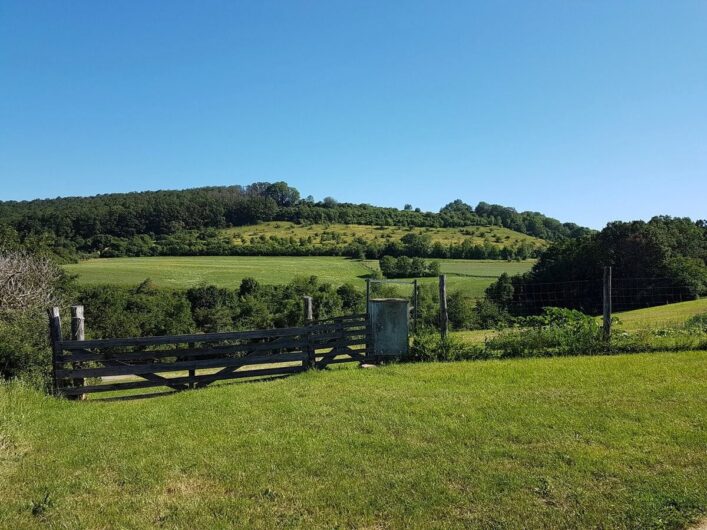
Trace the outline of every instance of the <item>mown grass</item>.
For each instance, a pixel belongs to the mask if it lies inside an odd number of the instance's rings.
[[[155,398],[122,402],[69,402],[49,398],[15,384],[0,385],[0,528],[141,528],[158,527],[179,528],[683,528],[707,509],[707,352],[406,365],[367,370],[349,369],[309,373],[271,382],[227,385]]]
[[[83,261],[78,264],[64,265],[67,272],[78,275],[79,284],[92,285],[100,284],[137,285],[148,277],[159,287],[186,288],[204,283],[224,287],[238,287],[242,279],[249,276],[264,284],[282,284],[290,282],[294,277],[315,275],[323,281],[339,285],[350,282],[364,289],[363,278],[379,267],[376,259],[363,261],[340,257],[262,257],[240,256],[234,257],[156,257],[95,259]],[[485,288],[503,273],[516,274],[529,270],[534,261],[511,262],[499,260],[440,260],[442,272],[448,275],[448,290],[462,290],[470,296],[481,297]],[[422,283],[437,282],[437,278],[424,278]]]
[[[389,240],[397,241],[407,234],[412,233],[429,235],[433,242],[439,242],[447,245],[453,243],[459,244],[465,240],[481,245],[486,241],[496,246],[511,246],[525,241],[535,247],[544,247],[548,244],[543,240],[505,228],[496,226],[473,226],[458,228],[425,228],[347,224],[321,224],[301,225],[290,222],[275,221],[225,229],[224,232],[228,234],[236,245],[249,244],[252,238],[276,236],[280,238],[311,239],[312,245],[325,247],[352,242],[359,237],[369,242],[385,242]]]
[[[149,277],[158,287],[187,288],[202,284],[215,285],[221,287],[237,288],[244,277],[253,277],[263,284],[284,284],[290,282],[294,277],[315,275],[321,280],[339,285],[346,282],[354,282],[369,274],[370,270],[360,261],[338,257],[296,257],[208,256],[206,257],[156,257],[93,259],[65,266],[67,272],[78,275],[79,283],[89,285],[101,284],[136,285]]]

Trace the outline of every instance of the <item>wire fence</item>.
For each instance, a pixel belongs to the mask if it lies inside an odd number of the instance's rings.
[[[707,290],[698,284],[662,277],[626,277],[609,275],[607,279],[601,278],[582,280],[550,282],[513,282],[487,298],[511,318],[504,321],[508,325],[515,325],[514,319],[539,315],[548,307],[576,310],[588,315],[600,318],[606,313],[614,328],[632,330],[668,327],[684,327],[697,318],[707,319]],[[410,281],[395,281],[371,285],[371,296],[388,295],[408,298],[422,322],[441,327],[443,318],[437,287],[429,284],[417,285]],[[482,313],[483,298],[467,297],[465,304],[459,304],[455,298],[458,294],[451,290],[449,294],[448,317],[451,322],[451,329],[475,329],[500,326],[475,319],[474,312]]]

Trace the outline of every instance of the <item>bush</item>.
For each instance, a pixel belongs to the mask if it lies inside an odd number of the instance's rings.
[[[559,355],[590,355],[604,352],[608,350],[608,343],[604,340],[601,324],[595,319],[578,311],[556,308],[545,308],[542,315],[518,320],[518,327],[503,331],[486,342],[486,349],[490,352],[496,352],[499,357],[525,357]]]
[[[689,319],[686,324],[686,328],[690,330],[699,331],[707,334],[707,313],[703,313],[694,316]]]
[[[424,329],[414,335],[410,349],[409,360],[415,362],[446,361],[455,361],[479,358],[483,355],[480,347],[467,344],[459,339],[450,335],[442,338],[438,330]]]
[[[20,377],[41,387],[48,387],[51,375],[51,352],[48,337],[46,315],[40,311],[22,312],[11,315],[6,314],[0,322],[0,376],[5,379]]]
[[[437,261],[427,262],[423,259],[419,257],[415,257],[401,256],[397,258],[387,255],[380,259],[380,267],[381,271],[385,277],[390,278],[430,277],[438,275],[441,267]]]
[[[48,340],[46,308],[53,305],[60,305],[65,291],[70,286],[70,282],[59,267],[51,259],[20,252],[0,251],[0,377],[5,379],[21,377],[44,386],[48,385],[50,378],[51,356]]]
[[[476,322],[476,314],[474,310],[474,305],[473,300],[470,296],[466,295],[461,291],[454,291],[449,294],[447,302],[449,322],[454,329],[469,329],[473,327]]]
[[[631,353],[657,351],[675,351],[707,348],[707,328],[703,328],[705,315],[694,317],[684,326],[669,328],[640,330],[636,332],[615,331],[608,342],[604,339],[602,327],[599,320],[574,310],[551,308],[546,308],[541,316],[515,319],[516,327],[501,332],[487,341],[485,351],[491,357],[524,357],[566,355],[589,355],[605,353]]]

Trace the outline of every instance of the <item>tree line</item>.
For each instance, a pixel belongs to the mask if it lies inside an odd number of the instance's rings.
[[[233,244],[229,236],[215,229],[183,231],[163,236],[136,235],[130,238],[120,238],[112,236],[97,236],[92,243],[97,250],[93,253],[84,255],[99,255],[105,257],[193,256],[343,256],[361,259],[379,259],[384,255],[445,259],[490,259],[519,260],[538,257],[542,249],[528,242],[494,244],[487,240],[480,244],[465,240],[460,243],[449,243],[433,242],[429,234],[407,234],[399,240],[368,240],[359,237],[350,242],[332,243],[325,245],[315,244],[310,238],[280,237],[276,235],[255,237],[243,244]]]
[[[149,247],[151,241],[164,249],[163,240],[169,236],[195,233],[204,234],[209,230],[253,224],[262,221],[289,221],[297,223],[333,223],[415,227],[501,226],[526,234],[551,241],[577,237],[590,231],[572,223],[564,223],[535,212],[519,212],[512,208],[482,202],[473,207],[459,200],[452,201],[438,212],[425,212],[407,205],[402,209],[379,207],[366,204],[340,203],[329,197],[317,202],[310,196],[302,199],[298,190],[282,182],[259,182],[244,186],[207,187],[175,191],[153,191],[25,201],[0,201],[0,244],[45,249],[63,259],[73,259],[80,254],[89,254],[110,248],[113,256],[122,247],[141,248],[141,237]]]
[[[601,314],[602,308],[602,280],[604,267],[609,266],[613,269],[613,297],[615,309],[626,310],[695,299],[707,295],[707,222],[658,215],[649,221],[611,222],[601,231],[578,238],[556,242],[547,249],[528,273],[511,277],[504,275],[487,290],[483,309],[489,315],[489,319],[539,314],[549,305],[578,310],[591,315]]]

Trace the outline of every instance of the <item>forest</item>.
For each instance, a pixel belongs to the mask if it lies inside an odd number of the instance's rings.
[[[691,300],[707,295],[707,221],[657,216],[648,221],[610,222],[603,230],[574,239],[555,242],[543,253],[530,271],[522,275],[512,276],[505,275],[487,289],[487,301],[497,306],[503,316],[540,314],[545,306],[556,306],[579,310],[588,314],[599,314],[602,310],[601,286],[605,267],[613,267],[613,297],[615,310],[625,310]]]
[[[360,204],[340,203],[330,197],[317,202],[310,196],[302,198],[299,191],[284,182],[259,182],[244,186],[207,187],[176,191],[155,191],[23,201],[0,201],[0,243],[7,247],[41,249],[65,261],[74,261],[81,256],[104,252],[107,257],[157,255],[261,255],[316,255],[316,250],[298,242],[267,241],[234,249],[221,238],[216,229],[254,224],[263,221],[288,221],[298,223],[335,223],[411,227],[499,226],[549,241],[559,241],[588,234],[590,230],[571,223],[564,223],[536,212],[519,212],[512,208],[480,202],[475,208],[458,199],[441,208],[439,212],[423,212],[409,204],[400,209]],[[504,253],[479,246],[473,248],[450,248],[429,249],[429,257],[502,258],[528,257],[533,249],[507,249]],[[406,250],[368,248],[361,244],[336,247],[326,252],[353,256],[365,254],[371,257],[408,255]]]

